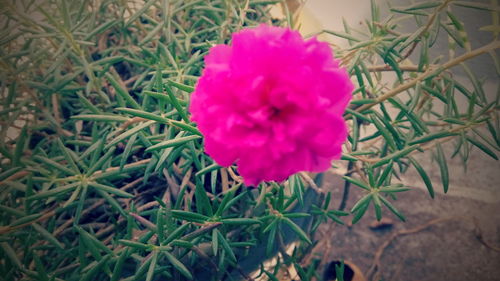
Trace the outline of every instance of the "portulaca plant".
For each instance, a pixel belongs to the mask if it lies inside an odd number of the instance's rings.
[[[461,157],[466,162],[470,153],[481,151],[498,160],[499,138],[498,97],[485,93],[480,78],[466,66],[470,59],[489,55],[499,75],[498,6],[464,1],[432,1],[391,9],[383,19],[374,0],[371,4],[371,16],[360,29],[325,30],[320,33],[346,40],[348,48],[339,48],[319,39],[318,34],[300,35],[290,1],[192,1],[170,0],[122,1],[5,0],[1,6],[0,67],[1,110],[0,145],[0,273],[5,280],[284,280],[283,270],[294,269],[297,280],[321,280],[322,259],[304,259],[318,242],[315,232],[321,224],[357,223],[372,206],[378,221],[389,212],[404,220],[397,201],[409,188],[397,178],[413,167],[423,179],[431,197],[439,184],[446,192],[449,187],[448,157]],[[469,41],[462,20],[453,13],[458,8],[479,10],[494,23],[481,29],[492,34],[492,42],[479,46]],[[414,155],[427,151],[432,153],[440,167],[441,183],[433,182]],[[333,194],[322,181],[323,173],[332,171],[345,181],[344,194]],[[449,40],[449,56],[433,57],[431,51],[439,37]],[[349,186],[360,188],[364,195],[352,206],[345,206]],[[285,19],[271,18],[269,11],[274,4],[284,5]],[[409,33],[400,30],[400,20],[414,20],[417,28]],[[458,82],[453,71],[462,66],[471,83]],[[332,196],[344,198],[340,207],[331,205]],[[446,142],[454,145],[450,156],[442,147]],[[393,73],[394,81],[387,82],[382,74]],[[459,106],[465,98],[467,107]]]

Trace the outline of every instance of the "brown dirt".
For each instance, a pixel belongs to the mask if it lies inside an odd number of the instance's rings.
[[[343,259],[348,260],[359,266],[369,280],[404,280],[408,281],[439,280],[476,280],[491,281],[500,280],[500,201],[489,203],[468,197],[437,194],[433,200],[423,188],[416,188],[399,196],[393,203],[407,218],[407,222],[402,222],[387,209],[383,210],[383,216],[393,222],[392,226],[376,230],[369,227],[375,220],[373,208],[369,208],[367,213],[360,222],[349,227],[334,224],[330,230],[326,224],[318,234],[317,238],[324,239],[326,250],[323,254],[324,261]],[[484,170],[484,161],[469,170],[468,175],[458,175],[462,177],[476,178],[478,184],[470,188],[492,188],[489,182],[498,183],[497,173],[486,178],[478,178],[475,170]],[[326,180],[324,186],[340,197],[342,193],[343,183],[337,176],[329,176]],[[393,239],[383,251],[379,261],[380,267],[369,275],[377,250],[392,237]],[[351,193],[347,205],[348,210],[362,194],[361,188],[351,187]],[[341,198],[334,198],[333,206],[338,206]],[[404,233],[410,229],[410,234],[396,236],[396,233]],[[456,175],[461,171],[453,170],[449,172]],[[498,167],[498,161],[493,161],[493,167]],[[480,230],[482,240],[477,236]],[[432,220],[447,218],[437,222]],[[452,164],[451,169],[458,167]],[[486,242],[490,247],[481,242]],[[490,165],[487,169],[493,169]]]

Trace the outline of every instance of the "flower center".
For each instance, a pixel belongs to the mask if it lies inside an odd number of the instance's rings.
[[[271,106],[270,109],[270,118],[273,119],[278,117],[282,111],[281,109],[273,106]]]

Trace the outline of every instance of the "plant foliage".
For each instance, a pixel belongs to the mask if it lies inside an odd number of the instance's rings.
[[[459,155],[466,162],[473,150],[481,151],[496,159],[499,148],[498,92],[493,98],[484,91],[481,80],[467,67],[467,61],[479,55],[490,55],[500,73],[496,50],[500,47],[498,36],[498,6],[462,1],[429,1],[406,7],[393,7],[386,19],[380,17],[379,7],[372,1],[372,18],[366,21],[364,29],[356,30],[346,24],[344,31],[323,31],[347,40],[350,46],[336,51],[358,87],[345,117],[350,125],[350,134],[343,159],[349,169],[344,177],[346,184],[362,188],[366,194],[346,212],[334,208],[330,202],[331,194],[319,188],[308,175],[300,173],[283,183],[265,183],[254,189],[244,187],[235,167],[221,168],[203,152],[203,140],[187,110],[189,96],[201,72],[204,56],[212,45],[227,42],[232,32],[263,22],[285,25],[294,24],[290,15],[284,20],[270,19],[270,5],[281,1],[191,1],[169,0],[123,1],[5,0],[1,4],[0,69],[1,110],[0,149],[0,271],[6,280],[230,280],[248,277],[254,270],[275,280],[280,263],[293,265],[302,280],[314,278],[316,263],[302,265],[300,258],[315,241],[312,234],[322,222],[331,221],[342,224],[341,216],[352,215],[353,223],[361,219],[371,204],[378,219],[388,211],[405,220],[397,207],[396,194],[411,189],[397,180],[398,176],[414,166],[433,197],[436,187],[415,155],[422,151],[432,151],[439,166],[444,192],[449,186],[448,157]],[[497,24],[482,28],[494,35],[492,43],[472,48],[461,20],[452,13],[457,9],[478,9]],[[432,57],[430,52],[437,38],[449,38],[451,54],[447,57]],[[462,66],[471,83],[458,82],[451,69]],[[282,253],[277,266],[271,268],[258,265],[278,252]],[[414,20],[418,27],[410,33],[400,31],[400,21]],[[295,240],[302,244],[291,256],[283,251]],[[455,142],[452,156],[441,145],[447,142]],[[389,73],[394,74],[394,83],[384,78]],[[465,109],[459,106],[464,98],[467,102]]]

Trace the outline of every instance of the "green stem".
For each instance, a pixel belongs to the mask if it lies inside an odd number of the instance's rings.
[[[373,107],[374,106],[400,93],[413,87],[418,83],[432,76],[437,71],[443,71],[450,68],[455,66],[463,62],[472,58],[491,51],[495,49],[500,48],[500,41],[496,40],[489,44],[477,49],[473,50],[453,59],[452,59],[440,66],[435,68],[430,68],[426,71],[417,77],[404,84],[402,84],[392,90],[389,91],[382,95],[377,97],[375,102],[367,104],[361,106],[356,109],[357,112],[362,112]],[[346,118],[350,118],[350,114],[346,114]]]

